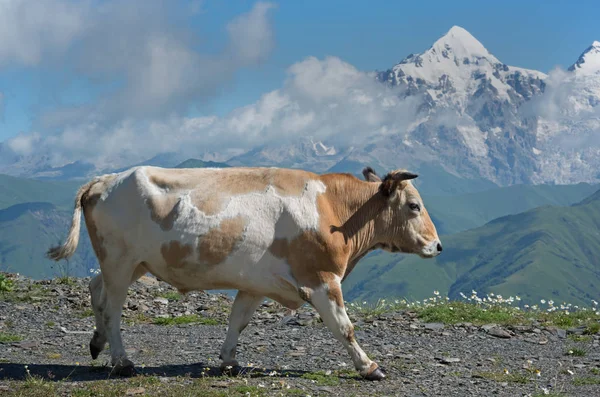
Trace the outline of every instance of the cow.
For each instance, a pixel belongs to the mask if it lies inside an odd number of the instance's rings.
[[[65,242],[49,249],[46,256],[57,261],[71,256],[78,245],[81,211],[101,270],[88,284],[96,327],[89,345],[92,358],[96,359],[108,340],[110,347],[112,370],[124,377],[137,373],[122,344],[120,328],[122,309],[130,285],[148,272],[171,285],[183,294],[195,290],[229,289],[238,291],[232,306],[225,340],[220,349],[221,369],[240,368],[235,356],[238,338],[265,297],[273,299],[293,312],[307,302],[313,306],[326,326],[346,349],[360,375],[367,380],[382,380],[386,374],[364,352],[355,338],[354,329],[345,309],[341,283],[366,254],[376,249],[413,254],[426,258],[433,258],[442,252],[442,246],[435,227],[412,180],[418,176],[403,169],[391,171],[382,180],[369,166],[363,170],[364,180],[345,173],[318,174],[302,170],[270,167],[251,167],[172,169],[141,165],[122,172],[98,176],[81,187],[76,194],[71,227]]]

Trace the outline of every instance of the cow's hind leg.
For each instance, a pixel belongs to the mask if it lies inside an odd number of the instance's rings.
[[[101,266],[102,272],[102,286],[99,301],[99,305],[102,309],[102,317],[106,338],[110,344],[111,362],[113,366],[112,373],[124,376],[131,376],[135,374],[135,370],[133,364],[127,357],[122,341],[120,328],[121,324],[122,307],[126,299],[128,288],[135,274],[138,267],[129,265],[124,259],[116,261],[116,260],[104,261]]]
[[[255,295],[239,290],[232,306],[226,338],[221,348],[220,357],[222,361],[221,370],[233,370],[230,372],[234,372],[239,369],[239,365],[235,357],[238,340],[240,334],[250,322],[252,316],[262,301],[264,297]]]
[[[333,276],[334,279],[320,287],[314,289],[310,297],[310,302],[319,313],[324,323],[347,350],[352,359],[356,369],[361,376],[369,380],[380,380],[386,377],[376,363],[369,359],[357,342],[354,336],[354,327],[349,318],[346,312],[343,300],[341,285],[338,278]]]
[[[91,355],[94,360],[99,356],[100,352],[104,349],[107,339],[106,330],[104,322],[104,315],[106,300],[101,298],[103,286],[103,279],[101,273],[92,278],[89,284],[89,289],[91,297],[91,303],[95,318],[96,328],[89,345]],[[147,272],[147,270],[142,263],[136,269],[131,279],[130,284],[134,282]]]
[[[96,327],[89,345],[91,356],[95,360],[104,348],[106,343],[106,332],[104,322],[104,318],[105,302],[101,300],[101,296],[103,285],[103,281],[102,274],[98,274],[89,282],[89,289],[91,297],[91,303],[95,318]]]

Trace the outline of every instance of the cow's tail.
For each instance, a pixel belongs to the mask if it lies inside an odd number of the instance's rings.
[[[82,206],[82,197],[99,179],[95,179],[80,187],[80,188],[77,192],[75,199],[73,216],[71,225],[68,236],[64,244],[51,247],[46,254],[48,258],[56,261],[71,257],[74,253],[78,245],[80,234],[80,230]]]

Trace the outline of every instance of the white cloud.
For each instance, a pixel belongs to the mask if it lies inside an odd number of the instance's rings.
[[[39,133],[25,134],[21,133],[7,141],[8,147],[14,152],[19,155],[28,155],[32,154],[37,147],[36,145],[41,142],[41,137]]]
[[[227,40],[221,51],[201,52],[195,35],[177,23],[191,12],[203,12],[200,6],[178,9],[166,1],[138,2],[107,1],[93,7],[84,2],[77,15],[83,26],[64,40],[62,46],[48,46],[41,51],[65,54],[63,66],[93,81],[115,85],[114,89],[96,101],[75,107],[62,107],[39,115],[30,134],[9,139],[7,146],[19,155],[44,156],[53,167],[80,159],[103,166],[123,166],[149,158],[158,153],[174,151],[197,157],[209,152],[238,153],[260,144],[280,142],[302,136],[310,136],[338,146],[353,146],[375,136],[404,132],[415,118],[419,97],[400,100],[400,88],[391,88],[377,82],[372,74],[362,72],[335,56],[322,59],[310,57],[290,66],[287,77],[281,88],[265,94],[254,103],[236,109],[223,117],[186,117],[187,111],[193,104],[208,98],[229,82],[238,69],[262,63],[275,45],[268,16],[273,7],[270,3],[257,3],[246,13],[238,16],[226,25]],[[53,0],[65,7],[71,3]],[[13,61],[23,60],[13,55]]]
[[[337,58],[329,57],[321,60],[311,57],[290,66],[288,77],[281,88],[265,94],[255,103],[234,110],[224,117],[203,117],[193,118],[174,115],[149,121],[127,118],[109,125],[95,119],[63,128],[60,133],[46,137],[37,147],[41,152],[48,153],[54,166],[82,158],[102,166],[131,164],[151,157],[157,153],[174,151],[200,158],[204,152],[220,151],[226,153],[238,153],[260,144],[280,142],[302,136],[310,136],[336,145],[349,146],[362,143],[377,136],[404,132],[415,117],[420,98],[414,97],[401,101],[399,88],[390,88],[374,80],[372,75],[359,71],[351,65]]]
[[[69,125],[95,120],[100,115],[107,122],[119,122],[127,118],[140,119],[187,113],[191,108],[218,94],[222,87],[232,81],[239,69],[262,63],[273,49],[273,34],[268,13],[274,6],[270,3],[258,2],[248,11],[234,18],[226,27],[227,39],[220,49],[204,49],[209,42],[190,27],[190,19],[193,15],[201,20],[208,17],[198,1],[183,4],[165,0],[137,0],[127,1],[109,0],[101,2],[62,0],[40,0],[34,4],[25,0],[0,0],[0,67],[9,65],[45,68],[49,67],[64,71],[101,87],[105,94],[95,100],[73,108],[60,107],[37,114],[34,126],[39,130],[60,128]]]
[[[30,66],[39,64],[43,57],[59,55],[65,52],[71,44],[84,31],[86,14],[89,7],[88,0],[77,2],[58,0],[40,0],[33,4],[28,0],[0,0],[0,65],[12,63]]]

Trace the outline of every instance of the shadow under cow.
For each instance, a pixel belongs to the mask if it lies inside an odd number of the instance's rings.
[[[111,366],[98,366],[51,364],[5,363],[0,363],[0,380],[26,380],[28,376],[39,377],[48,381],[94,381],[119,378],[117,374],[111,374]],[[228,376],[218,367],[210,366],[200,363],[194,364],[185,364],[154,366],[136,367],[137,375],[165,377],[185,376],[193,378]],[[280,370],[252,367],[238,367],[232,375],[242,377],[299,377],[308,372],[299,370]]]

